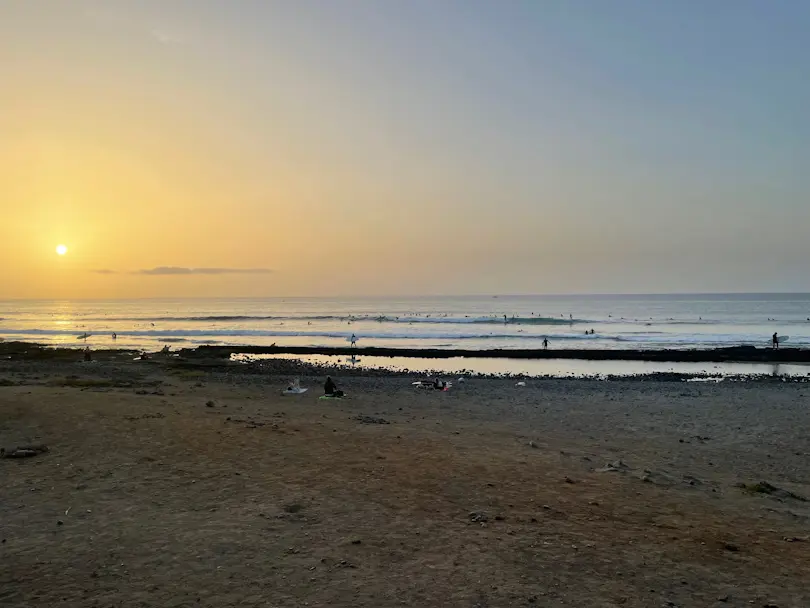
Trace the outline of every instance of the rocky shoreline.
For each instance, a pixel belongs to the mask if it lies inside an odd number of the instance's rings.
[[[304,347],[296,346],[205,345],[194,348],[181,349],[175,352],[184,358],[227,359],[236,354],[251,355],[288,354],[292,355],[363,356],[396,357],[437,359],[456,358],[535,359],[566,359],[600,361],[625,361],[693,363],[810,363],[810,349],[786,348],[777,349],[743,346],[709,349],[660,349],[656,350],[606,349],[491,349],[487,350],[360,347]],[[52,347],[36,343],[14,341],[0,343],[0,356],[12,356],[24,353],[41,358],[57,358],[75,355],[78,348]],[[93,353],[133,353],[133,349],[98,349]]]
[[[777,349],[742,346],[725,348],[680,350],[676,349],[648,350],[608,349],[563,349],[559,350],[521,349],[501,349],[481,350],[459,349],[419,349],[364,347],[352,348],[348,347],[242,346],[200,346],[193,349],[184,349],[178,352],[187,357],[228,358],[234,354],[258,355],[275,354],[308,355],[346,355],[440,359],[461,357],[476,358],[545,359],[566,359],[618,361],[724,363],[810,363],[810,349],[783,348]]]

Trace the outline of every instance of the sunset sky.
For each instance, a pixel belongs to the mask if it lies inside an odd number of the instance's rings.
[[[513,0],[284,0],[0,0],[0,298],[653,292],[700,291],[810,291],[810,2],[783,0]]]

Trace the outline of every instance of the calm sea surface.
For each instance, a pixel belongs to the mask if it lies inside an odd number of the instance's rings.
[[[353,333],[361,346],[413,347],[486,349],[491,348],[541,348],[546,337],[550,348],[577,348],[634,349],[716,347],[746,344],[766,347],[774,331],[790,338],[785,346],[810,347],[810,294],[717,294],[709,295],[611,296],[504,296],[335,299],[313,298],[53,301],[0,301],[0,337],[6,340],[23,340],[58,345],[155,349],[168,344],[179,348],[205,344],[334,346],[345,345]]]

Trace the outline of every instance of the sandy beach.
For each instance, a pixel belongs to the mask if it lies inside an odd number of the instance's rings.
[[[415,390],[406,375],[371,374],[337,377],[349,399],[320,401],[322,374],[300,378],[309,391],[299,396],[280,395],[292,375],[303,368],[229,366],[220,362],[134,361],[126,354],[108,353],[87,364],[70,357],[18,357],[0,362],[0,447],[46,444],[49,451],[27,458],[0,458],[0,604],[7,607],[50,606],[148,607],[451,606],[470,608],[525,606],[632,607],[754,606],[803,607],[810,605],[810,434],[810,385],[783,381],[696,383],[634,379],[615,381],[529,379],[523,388],[506,379],[472,379],[445,392]]]

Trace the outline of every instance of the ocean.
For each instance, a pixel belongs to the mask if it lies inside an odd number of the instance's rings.
[[[789,338],[785,346],[810,347],[810,294],[707,294],[701,295],[492,296],[373,298],[162,299],[61,301],[51,300],[0,300],[0,338],[72,347],[158,349],[168,344],[177,348],[208,344],[328,346],[346,345],[353,334],[361,346],[485,349],[542,348],[543,339],[548,339],[550,348],[633,349],[677,349],[722,347],[737,345],[767,346],[774,331]]]

